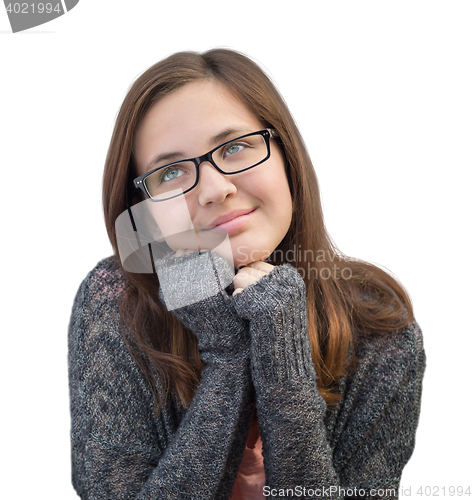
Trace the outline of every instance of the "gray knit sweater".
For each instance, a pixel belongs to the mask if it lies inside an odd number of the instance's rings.
[[[307,333],[305,285],[296,270],[288,264],[278,267],[233,298],[224,289],[218,274],[187,283],[186,293],[197,298],[172,311],[196,335],[204,368],[194,397],[187,410],[170,398],[155,416],[152,392],[145,377],[133,360],[123,340],[118,305],[125,282],[119,266],[112,257],[100,262],[83,281],[75,298],[69,329],[69,362],[72,456],[72,481],[77,492],[83,500],[226,499],[230,496],[248,436],[253,409],[256,404],[259,429],[262,438],[267,497],[348,498],[396,498],[402,470],[413,452],[425,362],[421,330],[415,322],[403,330],[383,333],[356,341],[355,349],[358,363],[355,371],[340,380],[341,402],[329,410],[318,391]],[[182,270],[196,269],[202,256],[189,254],[163,264],[158,273],[162,277],[179,260]],[[213,293],[205,283],[218,283]],[[161,299],[167,304],[170,298],[160,291]],[[202,300],[197,300],[203,286],[206,290]]]

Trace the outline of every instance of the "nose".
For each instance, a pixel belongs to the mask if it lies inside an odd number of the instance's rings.
[[[208,162],[205,162],[200,165],[199,182],[196,188],[200,205],[205,206],[211,203],[222,203],[226,198],[228,196],[237,192],[237,189],[232,180],[232,176],[227,176],[220,173]]]

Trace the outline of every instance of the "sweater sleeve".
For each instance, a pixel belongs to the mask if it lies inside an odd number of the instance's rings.
[[[234,297],[236,308],[240,316],[250,321],[251,347],[251,373],[256,392],[256,402],[259,426],[262,439],[267,491],[276,496],[288,496],[287,491],[304,492],[318,498],[397,498],[401,471],[412,453],[419,413],[421,384],[425,363],[418,327],[410,327],[409,331],[380,335],[379,339],[360,351],[360,363],[355,377],[348,385],[333,434],[329,435],[325,423],[326,405],[316,386],[316,378],[307,331],[305,284],[293,266],[286,264],[278,267]]]
[[[120,322],[117,302],[111,295],[112,286],[109,281],[110,270],[96,269],[83,282],[75,298],[69,329],[69,365],[73,484],[80,497],[85,500],[214,499],[229,498],[248,435],[254,398],[250,375],[249,352],[231,359],[223,359],[216,354],[203,368],[200,382],[193,399],[180,422],[166,401],[159,413],[155,413],[151,391],[144,376],[131,357],[120,333]],[[223,320],[234,321],[233,312],[221,308],[220,313]]]

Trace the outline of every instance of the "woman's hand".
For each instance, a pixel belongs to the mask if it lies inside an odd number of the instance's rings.
[[[169,256],[172,258],[176,258],[186,254],[192,253],[196,251],[195,249],[189,249],[185,250],[183,249],[179,249]],[[199,250],[199,252],[205,252],[209,250],[207,250]]]
[[[235,291],[234,289],[233,296],[234,296],[241,292],[248,286],[256,282],[263,276],[270,273],[275,267],[268,263],[263,261],[255,261],[240,269],[235,276],[233,280]]]

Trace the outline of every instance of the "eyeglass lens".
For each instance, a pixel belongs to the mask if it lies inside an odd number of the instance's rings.
[[[257,134],[235,140],[220,147],[212,153],[212,158],[215,163],[222,171],[230,173],[246,169],[255,165],[265,159],[268,153],[266,143],[262,135]],[[197,172],[195,164],[191,161],[182,161],[162,168],[147,177],[144,182],[147,189],[150,195],[153,199],[162,199],[182,193],[193,186],[196,181]]]

